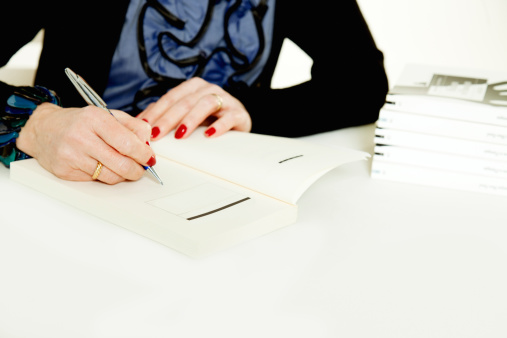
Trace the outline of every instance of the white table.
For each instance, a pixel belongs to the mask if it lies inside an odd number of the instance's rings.
[[[463,192],[371,179],[369,175],[370,161],[347,164],[330,172],[312,186],[299,201],[299,218],[297,223],[236,247],[200,260],[191,259],[155,242],[103,221],[9,180],[9,170],[0,168],[0,338],[91,338],[218,337],[245,338],[410,337],[507,337],[507,197]],[[308,137],[313,142],[344,145],[372,153],[374,125],[369,125]]]

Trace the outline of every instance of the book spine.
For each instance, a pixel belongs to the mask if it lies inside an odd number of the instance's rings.
[[[432,168],[427,168],[397,163],[392,163],[379,160],[374,160],[372,164],[371,177],[375,179],[382,179],[396,182],[413,184],[458,190],[485,193],[507,196],[507,180],[484,176],[460,173]]]
[[[476,142],[467,140],[427,134],[399,130],[376,128],[374,142],[378,145],[389,145],[431,151],[454,154],[458,155],[475,157],[488,160],[499,161],[507,161],[507,145],[501,145],[483,142]]]
[[[484,142],[503,145],[507,145],[507,127],[498,126],[441,118],[393,111],[383,108],[380,111],[377,127],[385,129],[389,129],[402,130],[440,136],[450,137],[474,141]]]
[[[507,107],[491,105],[455,99],[422,96],[408,95],[399,95],[387,94],[386,101],[384,108],[389,110],[429,116],[458,120],[502,126],[507,127]]]
[[[503,161],[491,161],[470,157],[433,152],[394,146],[375,146],[373,161],[378,160],[397,163],[457,172],[507,179],[507,162]]]

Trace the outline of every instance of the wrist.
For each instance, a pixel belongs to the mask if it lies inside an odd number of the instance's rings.
[[[34,87],[15,87],[13,93],[8,98],[4,108],[4,112],[0,111],[0,162],[9,169],[11,162],[31,157],[21,149],[27,150],[30,143],[28,140],[34,136],[29,133],[22,133],[23,137],[18,141],[21,131],[34,111],[43,103],[48,102],[59,105],[60,101],[57,95],[53,92],[43,87],[38,86]]]

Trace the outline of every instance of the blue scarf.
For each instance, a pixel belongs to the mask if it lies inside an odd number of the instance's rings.
[[[131,0],[119,42],[113,57],[108,85],[103,96],[109,107],[126,111],[140,111],[153,102],[170,89],[187,79],[197,76],[225,88],[241,83],[251,85],[260,74],[269,56],[273,29],[274,7],[274,0]]]

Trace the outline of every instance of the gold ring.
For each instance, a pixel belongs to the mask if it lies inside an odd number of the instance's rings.
[[[100,174],[102,169],[103,165],[100,161],[99,163],[98,161],[97,166],[92,176],[92,180],[96,180]]]
[[[214,93],[210,95],[212,95],[215,96],[217,104],[217,107],[215,111],[217,112],[221,109],[223,104],[223,100],[222,97],[217,94]]]

